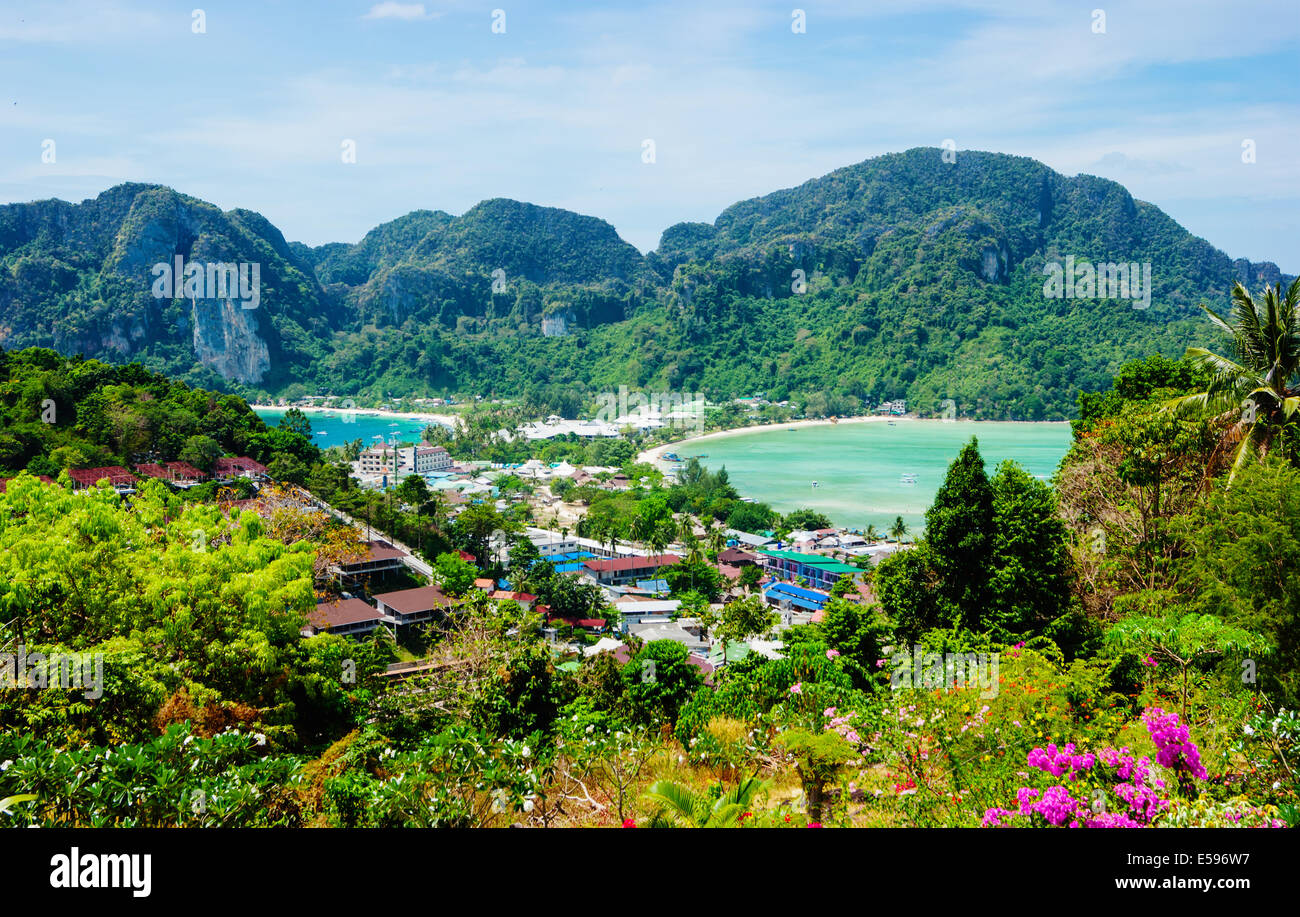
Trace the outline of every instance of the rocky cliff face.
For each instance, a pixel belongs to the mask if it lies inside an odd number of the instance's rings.
[[[199,361],[227,379],[235,379],[246,384],[261,384],[271,366],[269,348],[259,333],[258,310],[245,309],[238,302],[214,300],[197,300],[193,308],[193,345],[195,354]]]
[[[159,186],[123,184],[79,205],[54,200],[0,208],[0,346],[13,347],[36,345],[117,360],[163,355],[172,371],[184,372],[196,363],[232,381],[248,385],[268,383],[282,365],[286,374],[295,356],[291,351],[335,330],[336,311],[311,273],[275,228],[258,215],[243,211],[222,212],[219,208]],[[223,289],[216,284],[223,269],[243,270],[250,288],[256,288],[256,308],[246,308],[237,281]],[[197,266],[202,275],[197,289],[183,290],[186,266]],[[183,349],[192,349],[193,360],[188,367],[177,361]],[[166,266],[167,282],[159,289],[159,266]]]

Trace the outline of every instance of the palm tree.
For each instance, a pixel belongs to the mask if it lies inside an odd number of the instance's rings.
[[[873,543],[877,542],[879,540],[880,536],[873,523],[867,527],[864,533],[864,537],[868,542]]]
[[[1294,420],[1300,408],[1300,387],[1294,382],[1300,371],[1300,278],[1294,280],[1283,296],[1280,287],[1266,285],[1262,302],[1256,303],[1242,283],[1235,284],[1232,293],[1232,311],[1228,321],[1202,303],[1212,322],[1230,337],[1235,361],[1198,347],[1188,348],[1184,358],[1211,374],[1204,391],[1172,400],[1167,407],[1177,411],[1211,416],[1231,423],[1223,435],[1211,463],[1212,467],[1232,449],[1228,485],[1253,454],[1265,455],[1282,426]]]
[[[706,537],[709,550],[715,560],[726,548],[726,539],[724,527],[720,525],[716,525],[711,527]]]
[[[707,795],[695,792],[683,785],[669,780],[658,781],[645,793],[644,798],[656,805],[656,811],[651,820],[651,827],[674,826],[712,828],[739,826],[741,814],[749,810],[753,802],[766,787],[766,783],[750,776],[712,802]]]
[[[895,521],[888,532],[890,536],[900,543],[902,542],[902,538],[907,534],[908,530],[901,516],[897,516]]]

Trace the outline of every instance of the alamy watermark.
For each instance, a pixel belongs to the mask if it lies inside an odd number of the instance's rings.
[[[996,697],[999,691],[999,653],[952,653],[926,652],[920,645],[914,645],[910,654],[903,648],[886,648],[887,658],[893,659],[893,671],[891,675],[891,688],[895,690],[906,687],[921,690],[945,690],[979,686],[982,699]]]
[[[1136,263],[1102,263],[1095,266],[1087,261],[1076,262],[1072,255],[1066,257],[1064,266],[1059,262],[1047,262],[1042,272],[1050,277],[1043,286],[1043,296],[1052,299],[1114,299],[1131,300],[1133,309],[1146,309],[1150,307],[1152,291],[1152,267],[1150,262]]]
[[[197,300],[202,299],[240,300],[243,309],[257,309],[260,303],[260,263],[238,262],[186,262],[182,255],[175,255],[174,263],[160,262],[152,266],[151,273],[155,278],[151,292],[156,298]]]
[[[39,652],[28,653],[25,646],[20,643],[17,653],[0,653],[0,690],[15,688],[38,690],[58,688],[66,690],[83,689],[85,698],[92,700],[102,698],[104,690],[103,675],[104,653],[54,653],[49,655]]]
[[[703,432],[705,399],[703,393],[663,392],[630,392],[626,386],[620,386],[618,392],[606,392],[599,395],[597,399],[599,406],[594,419],[598,422],[620,425],[634,425],[651,423],[677,430],[686,430],[698,433]]]

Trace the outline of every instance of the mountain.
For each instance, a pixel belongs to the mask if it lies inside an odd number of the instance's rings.
[[[422,209],[377,227],[354,245],[289,243],[265,218],[244,209],[228,212],[160,186],[127,183],[77,205],[55,200],[0,207],[0,346],[40,345],[115,361],[135,360],[194,384],[254,394],[304,391],[526,394],[567,413],[580,409],[593,393],[624,386],[645,391],[703,391],[715,398],[764,392],[769,398],[797,397],[814,413],[841,413],[900,396],[926,411],[951,398],[962,416],[1029,419],[1071,417],[1076,391],[1103,388],[1121,361],[1149,353],[1180,354],[1188,344],[1215,339],[1196,304],[1222,304],[1237,279],[1254,288],[1285,279],[1276,265],[1231,259],[1116,183],[1087,175],[1066,177],[1029,158],[963,151],[950,163],[934,148],[871,158],[804,184],[730,206],[712,223],[680,223],[665,230],[658,248],[644,257],[600,219],[506,199],[485,200],[460,216]],[[259,264],[261,292],[255,308],[204,287],[191,300],[156,294],[156,267],[179,257],[187,263]],[[1045,271],[1067,259],[1094,264],[1150,265],[1149,299],[1049,297]]]

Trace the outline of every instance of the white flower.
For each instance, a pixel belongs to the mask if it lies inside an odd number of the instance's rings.
[[[1244,733],[1249,736],[1254,734],[1254,730],[1249,724],[1245,724],[1243,728]]]
[[[1272,786],[1273,791],[1274,790],[1279,790],[1281,786],[1280,782],[1276,781],[1275,781]]]
[[[263,746],[266,744],[267,740],[264,734],[259,733],[255,735],[256,743],[259,746]]]
[[[526,813],[531,813],[534,808],[534,804],[532,800],[525,800],[523,807],[523,811]]]
[[[13,763],[12,759],[10,759],[0,763],[0,772],[6,771]]]
[[[529,746],[525,745],[522,750],[522,757],[526,758],[530,757],[531,752]]]

